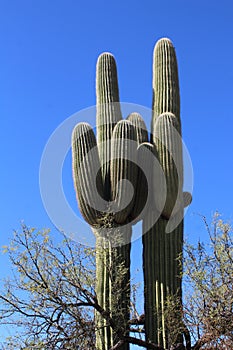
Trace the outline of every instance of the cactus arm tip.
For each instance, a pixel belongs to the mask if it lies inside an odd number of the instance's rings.
[[[184,208],[190,205],[192,201],[192,194],[189,192],[185,192],[187,191],[183,192],[183,202]]]

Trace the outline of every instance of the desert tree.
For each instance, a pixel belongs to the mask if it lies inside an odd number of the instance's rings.
[[[145,317],[137,313],[137,305],[138,301],[135,297],[136,293],[131,296],[131,316],[128,324],[120,329],[115,325],[112,310],[105,310],[100,306],[95,291],[96,271],[95,260],[95,249],[85,247],[63,235],[60,240],[48,230],[41,231],[22,225],[22,231],[15,232],[9,246],[3,246],[3,250],[9,257],[12,269],[10,277],[4,281],[4,286],[0,294],[0,319],[1,325],[11,325],[15,331],[15,336],[7,338],[0,349],[71,349],[76,350],[95,349],[95,335],[96,331],[95,318],[96,311],[103,318],[105,325],[118,333],[119,342],[113,346],[111,350],[119,349],[124,344],[135,344],[143,348],[163,350],[161,346],[145,341],[144,332]],[[203,216],[204,225],[208,233],[209,240],[204,243],[200,241],[193,245],[185,242],[183,255],[181,256],[183,267],[183,301],[181,305],[179,296],[174,296],[167,298],[166,303],[165,322],[171,345],[178,334],[183,334],[185,342],[168,349],[207,350],[223,350],[233,348],[233,235],[231,225],[223,221],[217,213],[210,225]],[[115,291],[116,303],[122,291],[122,280],[127,272],[121,262],[118,277],[112,281]],[[109,274],[111,277],[111,266],[108,265]]]
[[[114,323],[113,310],[104,310],[98,302],[95,291],[96,275],[95,260],[95,249],[85,247],[61,234],[61,241],[48,230],[39,231],[22,224],[22,230],[14,232],[14,236],[9,245],[3,247],[3,252],[9,256],[12,269],[10,277],[4,280],[4,284],[0,296],[0,322],[2,326],[10,326],[15,331],[15,335],[6,339],[2,346],[2,350],[7,349],[67,349],[78,350],[95,349],[95,338],[96,330],[95,319],[96,311],[105,321],[105,326],[117,332],[119,340],[112,350],[117,349],[124,344],[136,344],[152,349],[161,349],[158,346],[146,343],[143,338],[129,335],[130,330],[135,334],[143,332],[143,318],[134,310],[127,326],[120,328]],[[113,279],[112,284],[115,291],[115,304],[120,300],[122,291],[122,282],[127,272],[125,267],[119,262],[117,278]],[[112,272],[112,266],[108,265],[110,277]]]
[[[184,321],[194,345],[188,347],[194,349],[222,350],[233,348],[233,239],[232,226],[228,223],[223,221],[218,213],[216,213],[210,225],[204,216],[203,218],[204,224],[210,240],[204,243],[200,241],[195,245],[185,244],[184,255],[184,307],[183,311],[184,315]]]
[[[14,325],[18,331],[13,339],[8,339],[9,344],[16,342],[21,348],[54,349],[62,348],[67,349],[85,349],[93,347],[94,337],[94,328],[92,306],[94,302],[93,282],[95,273],[93,263],[94,251],[90,249],[84,249],[64,236],[60,243],[55,244],[50,235],[49,230],[38,231],[33,228],[29,229],[23,224],[21,232],[14,232],[14,237],[9,246],[3,246],[4,253],[8,253],[12,268],[11,277],[5,280],[4,289],[1,294],[1,324]]]

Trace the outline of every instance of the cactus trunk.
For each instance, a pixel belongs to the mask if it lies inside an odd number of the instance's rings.
[[[117,247],[112,240],[104,238],[98,231],[95,232],[96,238],[96,293],[99,305],[110,315],[116,327],[115,331],[110,327],[107,320],[102,317],[97,311],[95,315],[96,333],[96,350],[108,350],[120,340],[118,333],[126,335],[125,330],[128,326],[127,323],[130,316],[129,312],[130,296],[130,250],[131,244],[129,243]],[[111,237],[117,236],[119,240],[130,242],[131,234],[131,228],[119,231],[119,228],[113,228],[108,230]],[[129,344],[124,344],[118,349],[123,350],[129,350]]]
[[[97,62],[96,79],[96,88],[97,110],[96,122],[97,126],[97,140],[104,190],[104,198],[108,204],[103,220],[103,226],[97,231],[96,258],[96,290],[97,298],[100,304],[111,316],[116,326],[116,331],[112,330],[105,320],[96,314],[97,322],[96,344],[97,350],[106,350],[117,343],[119,339],[117,334],[123,327],[127,328],[127,323],[130,317],[129,313],[130,305],[130,251],[131,227],[129,224],[125,229],[116,223],[123,224],[127,218],[128,212],[126,212],[124,216],[121,210],[116,213],[117,208],[112,206],[112,203],[116,204],[116,196],[119,201],[124,195],[118,187],[118,183],[121,179],[122,173],[128,178],[128,173],[131,169],[125,161],[123,152],[124,140],[128,139],[133,135],[128,135],[127,130],[127,125],[122,125],[120,121],[122,120],[119,100],[119,96],[116,63],[114,57],[108,53],[100,55]],[[119,350],[128,350],[130,345],[126,344]],[[123,138],[118,139],[118,132]]]
[[[183,220],[175,230],[169,233],[166,232],[167,219],[160,218],[150,229],[148,229],[153,221],[153,213],[149,213],[143,222],[143,229],[145,233],[143,236],[143,266],[145,290],[144,289],[145,301],[145,327],[147,340],[166,348],[173,344],[169,344],[168,330],[166,324],[165,311],[167,297],[168,299],[171,295],[181,302],[182,295],[181,292],[182,282],[181,278],[182,268],[178,261],[178,259],[182,253],[183,231]],[[180,335],[176,340],[181,343]],[[177,320],[177,324],[179,324],[179,320]]]
[[[183,221],[171,232],[167,233],[167,225],[170,218],[176,214],[180,218],[182,214],[183,196],[182,192],[183,180],[182,157],[182,145],[180,139],[181,130],[180,119],[180,104],[178,74],[175,51],[170,39],[160,39],[156,45],[154,50],[153,69],[153,109],[151,141],[156,149],[158,160],[163,170],[166,186],[164,189],[159,179],[155,178],[153,191],[154,195],[154,200],[148,213],[143,222],[143,261],[144,283],[145,307],[145,325],[146,339],[166,348],[170,347],[167,326],[165,316],[167,298],[170,296],[178,297],[181,301],[181,267],[178,262],[178,257],[182,254],[183,232]],[[160,217],[154,224],[154,218],[162,192],[166,190],[166,201]],[[182,342],[179,336],[174,342]]]
[[[96,330],[96,350],[108,350],[118,342],[123,336],[128,334],[128,324],[130,317],[130,270],[131,226],[129,218],[134,204],[134,195],[128,203],[129,193],[127,186],[127,181],[132,183],[136,188],[137,170],[132,164],[136,157],[137,133],[131,121],[122,121],[119,99],[116,64],[113,56],[107,52],[98,57],[96,73],[96,89],[97,109],[96,113],[97,141],[91,127],[85,123],[81,123],[76,126],[73,133],[72,149],[73,153],[73,177],[80,211],[87,222],[92,226],[96,239],[96,294],[98,303],[106,313],[107,318],[96,312],[95,316]],[[123,350],[129,350],[129,344],[124,344],[118,349]],[[112,319],[114,327],[110,327],[108,316]]]

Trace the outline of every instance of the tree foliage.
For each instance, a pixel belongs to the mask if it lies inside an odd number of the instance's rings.
[[[51,236],[49,230],[38,231],[23,225],[21,232],[14,232],[14,237],[9,246],[4,246],[3,251],[9,255],[12,268],[11,278],[5,280],[4,289],[0,295],[0,317],[2,325],[12,325],[18,332],[15,336],[8,338],[2,348],[11,349],[54,349],[62,349],[83,350],[95,348],[95,329],[94,315],[98,314],[105,319],[105,326],[109,326],[117,333],[120,340],[116,348],[126,342],[145,345],[144,341],[128,335],[128,331],[133,324],[142,324],[136,319],[132,319],[124,330],[114,324],[113,310],[104,310],[98,302],[95,292],[95,249],[87,248],[68,238],[64,235],[61,243]],[[126,272],[124,267],[120,263],[118,267],[119,274],[112,285],[115,291],[115,306],[122,293],[121,285]],[[160,348],[149,344],[149,348],[156,349]],[[109,264],[110,273],[112,267]]]
[[[12,277],[5,281],[4,291],[1,295],[1,323],[19,327],[19,334],[7,341],[24,349],[62,349],[83,349],[93,348],[94,344],[93,300],[94,290],[93,282],[95,278],[94,261],[94,251],[90,249],[84,249],[79,245],[64,237],[63,241],[56,245],[51,238],[48,230],[38,231],[23,226],[21,233],[15,232],[14,237],[9,247],[3,247],[4,251],[8,253],[12,267]]]
[[[144,348],[162,350],[162,348],[144,340],[144,316],[137,313],[137,300],[132,303],[131,319],[124,329],[116,329],[112,315],[112,310],[103,310],[98,303],[95,291],[95,249],[86,248],[64,236],[60,241],[47,230],[39,231],[27,227],[23,224],[21,232],[14,232],[14,237],[9,246],[4,246],[3,251],[8,254],[12,268],[11,277],[5,280],[3,289],[0,295],[0,319],[2,325],[10,325],[18,331],[15,336],[8,339],[2,345],[2,349],[71,349],[78,350],[95,349],[95,324],[94,319],[96,313],[105,319],[105,323],[118,333],[119,342],[111,350],[117,349],[125,342],[138,345]],[[176,339],[178,333],[183,333],[186,345],[177,345],[175,349],[197,350],[202,349],[208,350],[217,349],[221,350],[233,348],[233,240],[232,227],[226,223],[216,214],[211,225],[203,218],[205,226],[209,235],[209,243],[198,242],[197,246],[186,243],[183,256],[183,302],[182,306],[175,298],[166,300],[167,304],[165,319],[171,343],[172,339]],[[116,305],[121,292],[121,281],[119,276],[114,285],[116,292]],[[119,266],[120,276],[124,277],[125,271],[123,266]],[[179,313],[183,315],[182,320]]]
[[[185,279],[184,288],[184,321],[189,330],[191,337],[195,342],[194,349],[206,349],[210,350],[233,349],[233,237],[232,228],[230,224],[223,221],[220,217],[218,213],[216,213],[210,226],[205,217],[203,217],[204,223],[209,236],[209,243],[205,244],[199,241],[197,245],[193,246],[188,244],[185,245],[184,272]]]

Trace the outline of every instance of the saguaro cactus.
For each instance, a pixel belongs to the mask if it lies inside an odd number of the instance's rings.
[[[119,99],[116,64],[113,56],[108,53],[101,54],[97,61],[96,84],[97,110],[96,119],[97,131],[95,136],[91,126],[86,123],[79,123],[74,129],[72,139],[73,177],[80,211],[85,219],[91,226],[96,237],[96,292],[98,303],[105,312],[105,317],[96,312],[96,350],[107,350],[114,346],[123,335],[127,335],[130,315],[130,253],[132,228],[131,224],[143,217],[143,262],[145,309],[145,324],[146,340],[166,348],[170,346],[165,315],[167,306],[166,302],[169,297],[178,297],[181,304],[181,266],[178,262],[178,257],[182,254],[183,234],[183,209],[191,202],[191,195],[183,192],[183,170],[178,72],[174,47],[169,39],[160,39],[154,48],[153,71],[153,113],[151,127],[151,139],[148,143],[148,135],[144,121],[138,113],[132,113],[124,120],[122,119]],[[174,343],[182,342],[182,334],[178,333]],[[123,344],[120,349],[129,350],[129,344]],[[114,327],[109,327],[108,316],[112,319]],[[146,209],[142,210],[146,203]]]
[[[138,142],[147,141],[147,133],[139,128],[142,118],[137,114],[130,115],[127,120],[122,120],[119,99],[116,64],[113,56],[107,52],[98,57],[96,80],[97,110],[96,122],[97,128],[97,142],[91,126],[85,123],[80,123],[74,128],[72,142],[73,168],[73,177],[80,211],[87,222],[91,225],[96,236],[96,293],[99,304],[113,319],[115,326],[114,332],[110,327],[107,320],[100,315],[96,313],[96,348],[100,350],[107,350],[117,342],[120,334],[124,334],[130,315],[130,261],[131,219],[134,214],[135,205],[139,208],[139,204],[135,203],[136,197],[134,193],[137,186],[138,170],[135,164],[136,160]],[[132,198],[129,200],[128,184],[127,179],[134,187]],[[124,344],[120,350],[128,350],[130,345]]]
[[[169,296],[176,297],[181,300],[181,276],[182,268],[178,261],[179,256],[182,254],[183,234],[183,208],[190,203],[190,195],[186,193],[182,194],[183,180],[182,147],[181,136],[180,109],[180,103],[178,73],[175,50],[170,40],[165,38],[158,41],[154,48],[153,67],[153,108],[151,142],[154,146],[157,152],[158,160],[164,173],[166,188],[159,187],[159,179],[154,179],[154,188],[153,186],[154,199],[149,211],[143,222],[143,258],[145,301],[145,328],[147,340],[164,347],[168,349],[168,333],[165,316],[166,304]],[[166,191],[166,201],[163,209],[158,221],[154,224],[154,216],[157,209],[156,202],[158,202],[161,191]],[[168,223],[172,218],[174,227],[173,231],[168,233]],[[182,342],[182,335],[173,341],[177,342]]]

